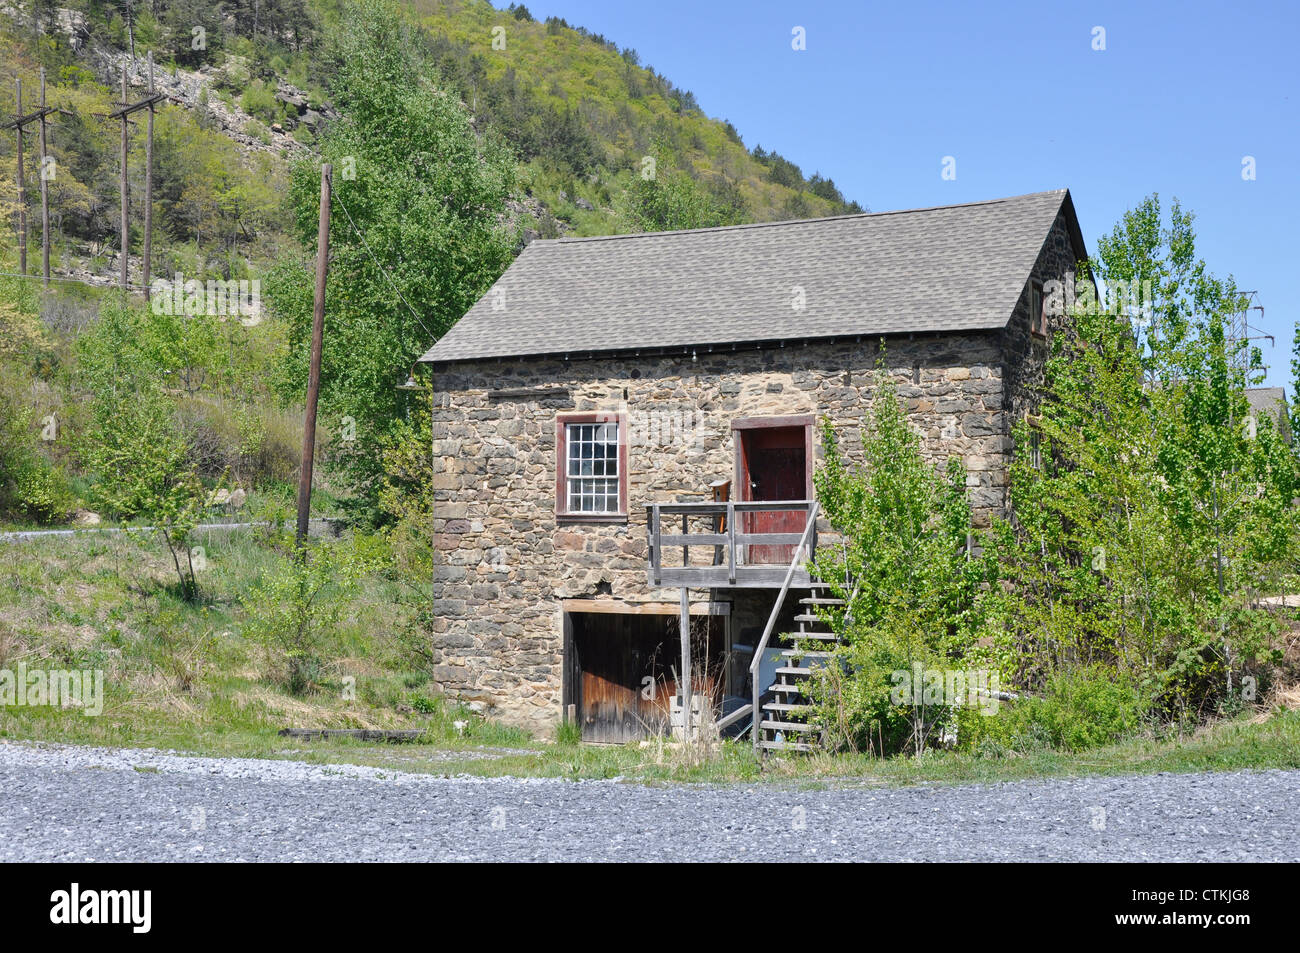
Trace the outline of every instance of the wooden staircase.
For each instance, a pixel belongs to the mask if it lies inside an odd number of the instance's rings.
[[[794,618],[800,628],[782,636],[781,664],[776,670],[776,681],[764,689],[755,746],[762,751],[812,752],[820,741],[817,727],[807,722],[811,700],[804,690],[818,669],[830,662],[834,655],[833,650],[840,640],[827,623],[817,615],[815,611],[845,607],[845,601],[834,597],[826,583],[813,579],[807,596],[800,599],[801,610]]]

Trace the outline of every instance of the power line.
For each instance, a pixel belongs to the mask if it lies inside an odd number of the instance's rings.
[[[367,254],[425,333],[433,340],[437,337],[428,327],[403,293],[385,266],[376,256],[339,195],[335,194],[333,198],[344,212],[350,226],[360,241]],[[143,108],[149,108],[152,115],[154,102],[166,97],[152,94],[152,78],[150,86],[150,97],[135,104],[127,104],[126,99],[126,74],[123,66],[123,102],[118,112],[111,114],[109,118],[120,118],[124,125],[124,145],[127,113]],[[125,271],[126,252],[125,247],[125,220],[124,216],[123,270],[118,286],[120,290],[137,290],[149,295],[149,285],[131,285],[127,283]],[[93,287],[111,288],[113,285],[102,285],[83,279],[48,276],[48,270],[44,281],[58,281],[68,283],[78,283]],[[0,272],[2,277],[34,278],[25,274]],[[125,162],[123,168],[123,190],[125,196]],[[306,150],[319,158],[320,154],[315,150]],[[144,268],[148,269],[148,259],[146,255]],[[32,119],[37,118],[37,114],[33,114]]]
[[[432,338],[437,338],[424,323],[419,315],[407,300],[384,266],[374,254],[367,243],[364,235],[356,225],[347,209],[345,204],[339,196],[335,195],[335,199],[343,210],[352,228],[357,235],[366,251],[397,294],[399,298],[408,308],[423,330]]]

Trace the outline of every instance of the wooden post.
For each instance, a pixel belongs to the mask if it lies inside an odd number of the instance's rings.
[[[308,531],[317,410],[319,393],[326,283],[329,247],[330,204],[332,181],[332,166],[326,162],[321,168],[321,183],[315,291],[310,366],[298,495],[296,543],[300,549],[304,546]]]
[[[678,686],[678,695],[682,708],[683,739],[689,741],[692,735],[691,701],[692,689],[690,627],[688,587],[683,586],[680,591],[680,617],[682,666],[680,682]]]
[[[736,580],[736,567],[737,563],[736,552],[736,539],[734,502],[728,500],[727,505],[726,523],[727,541],[727,560],[729,583],[734,585]]]
[[[16,127],[17,133],[17,172],[16,179],[18,198],[18,237],[20,268],[20,274],[27,275],[27,225],[24,168],[24,135],[23,124],[19,121]],[[22,115],[22,87],[21,78],[16,78],[16,113],[20,120]]]
[[[150,296],[151,251],[152,237],[153,159],[153,144],[155,107],[151,102],[148,107],[146,153],[144,224],[142,279],[146,301]],[[152,51],[148,55],[148,96],[152,97],[154,93],[154,67]]]
[[[42,263],[43,285],[47,290],[50,283],[50,239],[49,200],[47,158],[46,88],[46,72],[42,66],[40,73],[41,80],[40,151],[40,174],[42,213]]]
[[[129,142],[127,113],[123,111],[121,118],[120,175],[120,250],[121,254],[120,271],[120,286],[124,295],[128,289],[129,223],[129,183],[128,174]],[[121,84],[122,106],[125,111],[128,104],[127,70],[124,63],[121,72]]]

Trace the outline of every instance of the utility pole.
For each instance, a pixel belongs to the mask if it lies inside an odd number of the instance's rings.
[[[50,171],[47,165],[48,154],[47,150],[46,91],[46,73],[43,66],[40,71],[41,87],[40,112],[40,175],[42,210],[42,263],[43,287],[48,289],[50,282],[50,232],[49,209],[49,191],[48,186]]]
[[[321,169],[320,204],[310,365],[297,505],[296,543],[300,556],[305,554],[303,547],[308,534],[318,400],[319,396],[326,283],[328,267],[330,210],[332,183],[332,165],[323,163]]]
[[[49,286],[49,209],[47,155],[47,115],[66,112],[57,108],[51,108],[46,106],[45,71],[42,67],[40,107],[25,116],[22,111],[22,80],[16,76],[16,113],[13,120],[2,125],[0,129],[15,128],[17,135],[17,160],[16,180],[18,195],[18,235],[20,274],[27,275],[27,237],[28,229],[24,163],[25,141],[25,125],[39,121],[40,173],[42,204],[42,248],[44,284]]]
[[[24,170],[24,124],[22,120],[22,85],[21,78],[16,78],[16,117],[15,121],[17,133],[17,176],[18,208],[18,227],[20,266],[20,274],[27,275],[27,221]]]
[[[122,65],[121,80],[122,99],[118,110],[106,116],[110,119],[120,119],[122,124],[120,161],[121,167],[120,183],[121,203],[121,252],[120,285],[124,294],[128,288],[129,239],[129,182],[128,175],[130,114],[141,109],[149,109],[148,138],[146,146],[146,166],[145,256],[144,263],[145,293],[148,294],[148,272],[151,249],[152,207],[152,143],[154,104],[168,97],[153,92],[152,56],[150,56],[148,95],[141,101],[134,103],[129,102],[129,96],[126,64]]]
[[[153,187],[153,144],[155,109],[152,98],[154,94],[154,66],[152,50],[148,55],[148,102],[146,154],[145,193],[144,218],[145,224],[142,271],[142,282],[146,301],[150,296],[150,282],[153,211],[152,207]]]
[[[124,296],[128,289],[129,237],[129,182],[128,171],[129,145],[128,120],[125,110],[128,100],[127,71],[124,63],[121,72],[121,104],[124,108],[121,112],[120,181],[120,285]]]

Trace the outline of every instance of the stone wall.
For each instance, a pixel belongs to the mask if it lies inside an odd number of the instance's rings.
[[[538,733],[548,733],[560,716],[564,667],[561,599],[593,597],[629,602],[674,601],[676,591],[650,589],[647,581],[646,503],[705,500],[709,481],[736,478],[731,421],[742,417],[808,414],[829,417],[839,430],[842,447],[853,458],[861,457],[860,431],[875,389],[878,361],[895,382],[928,457],[940,467],[954,454],[965,463],[970,500],[981,526],[1004,508],[1013,418],[1032,405],[1047,346],[1029,333],[1028,298],[1024,295],[1006,331],[890,338],[881,354],[879,340],[795,343],[782,347],[730,351],[704,348],[670,356],[500,360],[435,366],[433,434],[435,518],[436,679],[449,694]],[[558,521],[554,510],[556,414],[587,409],[628,413],[629,517],[620,524]],[[1068,232],[1058,223],[1034,272],[1041,279],[1059,276],[1074,265]],[[547,394],[493,396],[491,391],[551,388]]]

